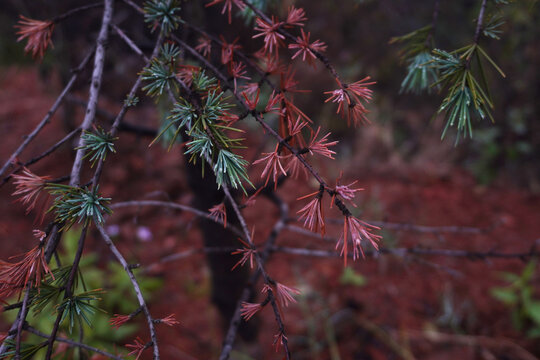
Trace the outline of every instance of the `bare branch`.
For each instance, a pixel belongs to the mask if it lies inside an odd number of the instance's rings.
[[[66,338],[60,337],[56,337],[56,341],[68,344],[69,346],[82,348],[86,350],[94,352],[112,359],[119,360],[123,360],[124,358],[115,355],[100,349],[91,346],[83,343],[79,342]],[[48,338],[48,335],[30,326],[26,325],[23,329],[33,334],[44,338]]]
[[[77,78],[79,74],[89,61],[95,50],[92,50],[84,59],[77,68],[73,70],[73,74],[68,83],[64,88],[52,106],[44,117],[38,125],[34,129],[31,133],[26,136],[23,142],[15,151],[9,158],[0,170],[0,176],[2,176],[8,168],[12,165],[14,161],[22,152],[27,146],[39,133],[50,121],[51,118],[55,113],[59,107],[62,103],[66,95],[71,89]]]
[[[153,346],[154,360],[159,360],[160,357],[159,352],[156,333],[154,323],[139,285],[129,265],[108,235],[102,225],[95,218],[94,220],[95,224],[105,242],[111,251],[120,263],[129,277],[131,282],[140,306],[141,306],[145,315],[149,329]]]
[[[105,56],[105,48],[108,37],[108,28],[112,18],[113,10],[113,0],[105,0],[105,6],[102,23],[98,37],[96,41],[96,51],[94,59],[94,66],[89,94],[88,104],[82,124],[80,128],[85,131],[89,130],[94,121],[103,72]],[[70,186],[78,185],[80,181],[80,173],[85,153],[84,140],[81,136],[78,143],[78,148],[71,173]]]
[[[224,225],[223,221],[217,218],[213,217],[208,213],[186,205],[179,204],[172,202],[159,201],[151,200],[144,200],[140,201],[133,201],[119,202],[115,203],[110,206],[111,209],[126,207],[134,207],[151,206],[164,207],[189,212],[198,216],[215,222],[219,224]],[[226,228],[238,235],[242,237],[244,235],[241,230],[228,223]]]

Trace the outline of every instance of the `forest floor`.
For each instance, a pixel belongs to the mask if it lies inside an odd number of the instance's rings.
[[[512,309],[493,297],[492,289],[507,285],[501,274],[505,272],[521,274],[529,260],[398,253],[371,256],[350,264],[350,270],[344,271],[342,257],[323,258],[281,254],[272,255],[267,268],[274,279],[299,289],[298,304],[292,304],[284,311],[287,334],[296,359],[486,359],[533,359],[540,356],[540,342],[526,337],[527,321],[524,330],[517,330],[512,321]],[[381,247],[388,249],[406,248],[460,250],[481,252],[526,253],[535,245],[540,247],[540,198],[524,189],[502,184],[480,187],[470,174],[456,167],[444,175],[417,170],[380,171],[347,165],[344,180],[359,179],[358,185],[365,189],[355,199],[361,219],[383,221]],[[156,318],[174,312],[181,325],[158,329],[164,359],[215,359],[223,337],[218,313],[209,302],[209,272],[203,255],[197,254],[167,263],[159,263],[164,256],[202,246],[194,215],[160,209],[137,211],[119,210],[108,223],[119,225],[118,241],[120,249],[147,270],[147,275],[163,278],[164,285],[154,297],[149,307]],[[168,152],[158,145],[148,149],[150,139],[122,133],[117,148],[118,153],[107,160],[100,192],[116,201],[150,199],[169,200],[188,205],[192,199],[183,173],[183,160],[177,151]],[[10,68],[0,71],[0,158],[3,163],[33,126],[41,119],[53,102],[56,90],[41,83],[34,70]],[[2,261],[33,247],[32,229],[39,228],[39,221],[11,196],[15,186],[10,182],[0,187],[0,231]],[[258,315],[260,329],[257,344],[238,343],[234,359],[280,359],[282,355],[271,348],[276,326],[270,308]],[[255,234],[258,244],[263,242],[278,216],[277,209],[262,197],[247,213],[248,224],[257,224]],[[64,135],[64,118],[61,110],[35,142],[20,156],[23,161],[42,151]],[[67,174],[73,153],[64,145],[54,157],[32,167],[34,173],[59,177]],[[290,205],[291,217],[304,205],[295,198],[314,191],[311,182],[289,180],[276,193]],[[278,237],[277,245],[332,250],[336,244],[286,231]],[[430,231],[392,224],[473,227],[479,231]],[[126,118],[133,123],[149,124],[143,119],[156,117],[143,107]],[[92,232],[87,252],[106,253],[106,248]],[[538,297],[540,274],[537,268],[531,283]],[[321,166],[323,175],[334,174],[339,165]],[[340,225],[329,225],[328,236],[338,238]],[[113,112],[119,105],[101,101],[100,106]],[[141,321],[139,335],[146,337],[146,328]],[[338,213],[330,210],[327,217],[338,219]],[[249,169],[254,179],[260,168]],[[247,139],[255,145],[261,139]],[[127,337],[119,346],[132,341]],[[80,119],[79,109],[74,117]]]

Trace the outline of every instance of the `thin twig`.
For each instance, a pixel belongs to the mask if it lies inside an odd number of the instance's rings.
[[[334,67],[330,61],[325,55],[318,51],[310,47],[310,51],[319,59],[328,70],[332,76],[336,79],[341,88],[346,89],[348,84],[343,83],[337,72]],[[241,0],[243,4],[250,8],[256,15],[269,24],[273,23],[271,19],[265,14],[256,7],[249,1],[245,0]],[[296,44],[297,38],[281,26],[277,30],[278,33],[286,37]]]
[[[484,15],[487,3],[487,0],[482,0],[482,1],[477,20],[477,24],[474,37],[474,43],[477,44],[479,43],[479,40],[482,29],[484,19]]]
[[[119,360],[123,360],[124,358],[115,355],[100,349],[91,346],[83,343],[79,342],[66,338],[60,337],[56,337],[56,341],[68,344],[71,347],[77,347],[85,349],[107,357],[112,359]],[[44,338],[48,338],[48,335],[26,324],[23,329],[33,334]]]
[[[112,28],[119,37],[132,49],[135,53],[141,57],[147,62],[151,61],[150,60],[138,46],[116,25],[114,24],[113,23]]]
[[[157,136],[158,132],[156,129],[127,122],[124,120],[120,122],[118,129],[119,133],[123,131],[133,133],[142,136],[148,136],[154,138]],[[97,107],[96,110],[96,116],[100,117],[113,124],[116,118],[116,115],[104,109]],[[79,106],[86,107],[88,103],[84,100],[75,96],[69,95],[71,96],[67,96],[66,101],[73,103]]]
[[[221,225],[224,225],[224,222],[218,218],[212,216],[208,213],[189,206],[176,203],[172,202],[149,200],[144,200],[140,201],[133,201],[119,202],[111,204],[110,207],[112,209],[126,207],[132,207],[153,206],[170,208],[184,211],[189,212],[198,216],[215,222]],[[230,224],[227,224],[227,229],[242,237],[244,235],[241,230]]]
[[[19,321],[19,323],[17,329],[16,340],[16,344],[15,359],[19,359],[20,358],[20,354],[22,335],[22,329],[24,322],[25,321]],[[21,312],[23,314],[23,318],[25,318],[28,312],[28,303],[30,294],[31,286],[32,285],[28,284],[25,293],[22,305]]]
[[[261,274],[260,268],[252,275],[243,291],[239,300],[238,300],[234,314],[229,324],[229,327],[225,336],[219,360],[226,360],[228,359],[233,348],[234,341],[241,322],[241,309],[242,303],[248,301],[252,295],[252,287],[257,281]],[[273,192],[270,198],[278,207],[280,211],[280,217],[274,226],[269,236],[266,240],[264,249],[260,255],[260,262],[265,263],[269,256],[277,238],[280,233],[284,228],[286,224],[286,220],[288,216],[288,206],[282,199]]]
[[[129,277],[131,282],[140,306],[141,306],[145,315],[149,329],[153,347],[154,360],[159,360],[160,357],[159,352],[156,333],[154,323],[139,285],[129,265],[108,235],[102,225],[99,223],[97,218],[94,218],[95,224],[105,242],[111,251],[120,263]]]
[[[118,128],[125,115],[128,110],[129,106],[125,101],[120,111],[116,117],[111,128],[110,133],[111,137],[115,137],[118,131]],[[104,164],[104,159],[100,159],[97,166],[94,176],[92,180],[93,188],[97,187],[98,182],[102,172]],[[142,82],[142,73],[141,73],[132,87],[126,98],[134,98]],[[162,31],[159,35],[153,50],[152,58],[157,56],[160,48],[164,38]],[[146,57],[146,66],[148,66],[150,61]]]
[[[52,20],[53,23],[57,23],[60,22],[73,15],[80,12],[86,12],[84,11],[94,8],[101,7],[105,4],[102,2],[98,2],[100,3],[95,3],[81,6],[77,8],[72,9],[64,13],[54,17]]]
[[[94,58],[94,65],[89,94],[88,104],[83,121],[80,127],[82,131],[88,131],[92,125],[94,121],[103,72],[105,56],[105,47],[108,39],[109,25],[111,21],[113,12],[113,0],[105,0],[105,6],[102,23],[98,37],[96,41],[96,54]],[[83,137],[81,136],[78,142],[77,150],[71,173],[70,185],[75,186],[80,184],[80,174],[84,156],[86,151]]]
[[[0,176],[2,176],[8,168],[27,146],[50,121],[51,118],[62,103],[66,95],[71,89],[81,71],[87,64],[94,53],[94,48],[86,56],[77,68],[73,72],[72,76],[52,106],[44,117],[31,133],[26,136],[23,142],[14,152],[9,158],[0,170]]]
[[[81,260],[85,242],[86,234],[88,229],[88,225],[83,227],[80,235],[77,249],[71,268],[67,282],[64,287],[64,295],[63,299],[65,300],[73,296],[72,289],[74,282],[78,272],[78,267]],[[45,360],[51,360],[52,354],[54,344],[60,324],[62,320],[65,307],[58,307],[57,310],[57,316],[54,324],[51,333],[48,338],[48,345]]]
[[[30,165],[34,164],[51,154],[55,151],[62,145],[68,141],[76,135],[80,131],[79,127],[65,136],[49,148],[39,155],[32,158],[24,163],[16,169],[9,175],[4,178],[0,184],[1,187],[3,185],[12,178],[12,176],[22,168],[22,166],[27,167]]]

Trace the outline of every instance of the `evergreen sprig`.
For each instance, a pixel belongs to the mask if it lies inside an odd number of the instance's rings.
[[[487,61],[504,77],[504,73],[478,44],[472,44],[450,53],[442,50],[435,49],[432,64],[440,73],[440,79],[434,84],[449,89],[437,113],[445,112],[447,121],[442,137],[443,139],[449,127],[457,126],[457,142],[461,135],[472,137],[472,128],[471,117],[476,116],[482,119],[488,117],[492,122],[494,120],[490,110],[494,107],[487,83],[482,61]]]
[[[193,73],[192,80],[192,85],[194,90],[202,94],[216,88],[217,84],[217,78],[206,75],[204,70],[202,71],[197,71]]]
[[[103,214],[111,214],[112,210],[107,205],[111,199],[99,196],[97,187],[91,191],[86,188],[83,188],[60,184],[50,184],[47,188],[51,194],[56,197],[49,211],[55,211],[56,217],[56,222],[65,223],[64,229],[69,229],[75,222],[87,224],[95,216],[101,224],[104,221]]]
[[[173,64],[177,61],[176,60],[180,55],[180,51],[179,47],[175,44],[171,43],[166,43],[161,47],[160,52],[160,57],[159,57],[162,62],[166,64]]]
[[[48,304],[52,303],[56,304],[64,290],[64,288],[60,286],[56,286],[43,282],[38,289],[33,289],[30,295],[32,300],[31,303],[34,316],[40,313]]]
[[[226,180],[236,190],[239,186],[245,193],[246,191],[242,183],[242,179],[254,188],[254,185],[250,181],[247,174],[247,167],[249,163],[239,155],[233,153],[229,151],[220,149],[213,169],[216,176],[216,180],[219,189]]]
[[[36,355],[38,351],[45,347],[49,342],[45,341],[37,344],[33,344],[22,342],[21,341],[19,355],[20,353],[20,359],[23,360],[32,359]],[[0,355],[0,359],[14,358],[16,351],[16,344],[14,339],[8,339],[4,342],[6,343],[7,351]]]
[[[96,295],[98,295],[104,292],[100,289],[96,289],[79,294],[65,299],[62,303],[58,305],[57,310],[62,312],[61,323],[66,319],[68,319],[69,332],[71,333],[76,321],[81,325],[83,320],[88,326],[92,327],[91,317],[98,311],[103,311],[89,302],[102,300]]]
[[[436,68],[428,66],[432,59],[431,54],[432,32],[433,28],[431,24],[399,37],[393,37],[389,43],[399,43],[403,46],[400,51],[400,57],[401,61],[407,63],[407,74],[401,84],[400,93],[404,92],[408,93],[412,92],[416,94],[426,90],[430,93],[431,85],[438,80],[438,74]]]
[[[154,31],[159,25],[165,35],[166,35],[177,28],[179,24],[182,20],[176,13],[180,11],[180,3],[176,0],[152,0],[146,2],[144,7],[145,17],[145,22],[150,23]]]
[[[498,35],[502,34],[503,30],[501,28],[505,23],[501,16],[497,15],[494,15],[487,21],[483,28],[483,32],[484,36],[493,38],[494,39],[499,40],[500,36]]]
[[[95,133],[87,131],[83,131],[83,133],[81,136],[84,142],[83,146],[79,148],[85,149],[87,153],[84,158],[90,157],[91,167],[95,165],[96,161],[105,161],[108,152],[115,153],[114,145],[114,141],[118,139],[117,137],[113,137],[112,135],[101,128],[97,128]]]
[[[158,59],[153,59],[150,65],[141,72],[142,80],[150,82],[145,86],[143,87],[143,91],[146,91],[148,96],[155,97],[161,95],[165,90],[170,88],[173,89],[178,90],[178,85],[176,81],[174,69],[170,64],[165,64]]]
[[[130,96],[128,95],[124,101],[124,105],[127,107],[133,107],[137,105],[139,101],[139,98],[136,96]]]
[[[204,163],[205,159],[209,158],[213,158],[213,146],[212,141],[208,135],[204,133],[192,132],[191,137],[193,139],[186,144],[187,148],[185,152],[186,155],[191,155],[189,159],[190,162],[196,163],[197,157],[200,157]]]
[[[414,57],[419,54],[430,50],[429,39],[433,29],[432,25],[428,25],[413,31],[404,35],[390,38],[389,44],[399,43],[403,45],[400,51],[400,57],[402,61],[406,61]]]
[[[428,65],[432,60],[432,56],[427,50],[418,54],[408,61],[407,74],[401,84],[400,94],[401,92],[412,93],[418,94],[425,90],[431,92],[432,86],[438,79],[438,74],[436,68]]]

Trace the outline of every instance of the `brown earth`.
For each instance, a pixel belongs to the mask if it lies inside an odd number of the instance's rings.
[[[295,359],[382,359],[405,358],[428,359],[526,359],[526,352],[533,358],[540,355],[540,345],[513,327],[510,310],[490,295],[490,288],[504,285],[499,272],[521,273],[526,263],[519,259],[480,259],[440,256],[404,256],[382,255],[354,262],[350,267],[367,281],[366,285],[356,286],[341,282],[343,264],[340,258],[317,258],[278,254],[269,261],[268,271],[275,280],[303,291],[299,302],[285,309],[285,324]],[[540,236],[540,204],[538,197],[524,190],[501,185],[488,187],[478,186],[469,174],[457,168],[443,175],[428,171],[395,171],[357,168],[343,162],[347,179],[360,179],[358,185],[366,189],[356,199],[360,218],[418,225],[474,227],[487,230],[480,234],[447,233],[433,234],[382,229],[382,247],[418,247],[475,251],[528,252]],[[181,324],[175,327],[160,327],[158,331],[163,359],[203,359],[216,358],[222,339],[219,316],[209,301],[209,275],[203,255],[194,255],[178,261],[151,266],[150,274],[165,279],[165,285],[150,306],[155,318],[174,313]],[[189,204],[190,196],[183,174],[183,161],[178,151],[167,152],[159,146],[147,147],[151,139],[122,133],[117,148],[117,154],[108,159],[99,191],[117,201],[132,199],[157,199]],[[109,222],[120,225],[119,248],[146,268],[164,256],[202,245],[194,216],[163,209],[118,210]],[[56,81],[44,85],[33,70],[11,68],[0,70],[0,130],[3,140],[0,146],[2,163],[20,142],[22,137],[43,117],[58,91]],[[32,244],[31,229],[39,228],[33,214],[26,215],[23,207],[10,196],[14,189],[11,182],[0,188],[0,231],[2,259],[27,251]],[[272,343],[276,328],[271,310],[267,307],[259,316],[261,323],[257,345],[239,343],[237,349],[257,359],[280,359],[282,355],[273,351]],[[263,243],[277,217],[277,209],[262,197],[247,213],[248,224],[256,225],[255,240]],[[64,135],[61,110],[35,142],[23,154],[20,160],[26,160],[44,150]],[[73,153],[64,145],[54,157],[32,167],[34,173],[59,177],[67,174]],[[292,216],[303,204],[294,198],[314,191],[306,181],[288,181],[277,193],[290,204]],[[278,245],[332,250],[334,245],[286,231],[278,239]],[[130,123],[149,124],[147,118],[156,119],[152,109],[144,105],[126,117]],[[146,225],[152,232],[153,240],[147,243],[136,240],[136,227]],[[107,252],[98,237],[92,233],[88,251]],[[326,163],[319,166],[328,179],[335,178],[334,166],[325,168]],[[102,100],[100,106],[113,112],[119,109],[119,104]],[[329,236],[339,237],[340,227],[334,224],[329,230]],[[256,167],[249,172],[254,180],[261,169]],[[142,322],[140,337],[147,338],[146,328]],[[537,270],[533,285],[538,289],[539,274]],[[261,139],[250,138],[248,142],[256,145]],[[326,215],[337,218],[338,214],[332,210]],[[234,359],[246,358],[235,352]],[[444,335],[430,337],[435,331]]]

